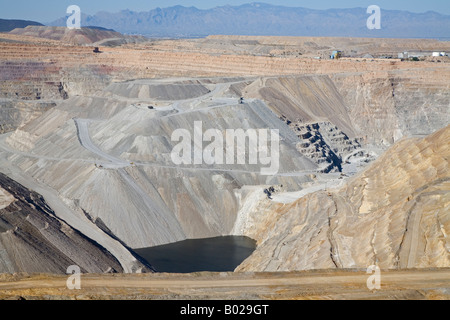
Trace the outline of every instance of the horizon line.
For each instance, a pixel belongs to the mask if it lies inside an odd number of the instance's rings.
[[[195,6],[186,6],[181,4],[164,7],[154,7],[147,10],[135,10],[127,8],[121,9],[117,11],[111,11],[101,10],[94,13],[82,13],[82,15],[87,16],[94,16],[100,13],[107,13],[114,14],[122,12],[127,11],[135,13],[144,13],[159,9],[161,10],[174,8],[179,7],[188,9],[192,8],[201,11],[205,11],[212,10],[218,8],[237,8],[252,5],[265,5],[271,7],[285,8],[292,9],[305,9],[313,11],[345,10],[350,10],[359,9],[366,10],[366,7],[354,7],[338,8],[334,7],[325,9],[314,9],[306,7],[300,6],[292,6],[272,4],[264,2],[250,2],[245,4],[237,5],[232,5],[228,4],[211,7],[202,9]],[[450,17],[450,14],[446,14],[438,12],[434,10],[430,10],[423,12],[415,12],[406,10],[392,9],[386,9],[380,8],[384,11],[395,12],[405,12],[415,14],[425,14],[432,13],[444,16]],[[44,21],[35,19],[9,18],[8,19],[0,17],[0,19],[7,20],[19,20],[37,22],[46,25],[49,23],[51,23],[68,16],[61,16],[51,21]]]

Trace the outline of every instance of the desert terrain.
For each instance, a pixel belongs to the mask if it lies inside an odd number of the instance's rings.
[[[15,300],[19,299],[36,300],[44,299],[51,300],[170,300],[213,300],[217,301],[244,300],[379,300],[387,299],[394,300],[449,300],[448,278],[450,273],[449,269],[390,271],[382,274],[382,290],[369,291],[366,284],[369,275],[360,270],[321,270],[305,272],[277,273],[195,273],[187,275],[167,274],[122,274],[100,275],[90,274],[81,276],[81,290],[69,290],[66,285],[67,277],[63,276],[39,274],[33,275],[25,274],[3,275],[0,284],[0,299]]]
[[[450,51],[450,43],[432,40],[395,39],[262,37],[213,36],[190,40],[148,40],[105,31],[70,33],[63,28],[30,27],[0,34],[0,275],[0,298],[39,299],[55,298],[81,299],[228,299],[237,296],[242,299],[449,299],[450,282],[449,146],[450,142],[450,60],[446,57],[408,61],[384,58],[405,51]],[[201,122],[205,130],[278,129],[280,138],[279,171],[265,176],[256,164],[174,164],[170,155],[176,144],[170,137],[178,129],[195,132],[195,122]],[[155,273],[150,261],[143,260],[133,250],[179,242],[178,241],[231,235],[246,236],[257,241],[257,250],[232,273],[206,273],[175,275]],[[83,289],[77,293],[64,288],[66,268],[77,264],[83,272]],[[383,270],[383,289],[373,292],[367,289],[365,269],[376,264]],[[328,59],[333,50],[342,50],[344,58],[336,60]]]

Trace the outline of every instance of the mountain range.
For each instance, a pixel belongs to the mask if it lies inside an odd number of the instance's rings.
[[[0,19],[0,32],[8,32],[13,30],[17,28],[24,28],[31,25],[32,26],[42,26],[44,25],[38,22],[23,20],[14,20]]]
[[[210,35],[240,35],[303,36],[360,37],[419,38],[447,38],[450,33],[450,16],[430,11],[425,13],[413,13],[406,11],[391,11],[381,9],[381,30],[368,30],[367,21],[370,16],[367,12],[367,8],[336,9],[320,10],[279,6],[261,3],[253,3],[239,6],[222,6],[204,10],[193,7],[176,6],[165,8],[158,8],[145,12],[137,12],[128,10],[112,13],[103,11],[92,15],[82,14],[82,25],[93,25],[115,30],[122,33],[143,35],[153,37],[202,37]],[[51,26],[65,26],[67,17],[63,17],[50,23]]]

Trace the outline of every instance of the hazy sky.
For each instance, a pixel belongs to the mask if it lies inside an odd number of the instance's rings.
[[[125,1],[115,0],[6,0],[0,0],[0,18],[7,19],[23,19],[32,20],[44,23],[53,21],[64,16],[68,6],[74,4],[79,6],[84,14],[94,14],[99,11],[117,12],[124,9],[129,9],[133,11],[148,11],[154,8],[159,7],[163,8],[175,5],[192,6],[202,9],[225,5],[237,5],[254,2],[261,2],[294,7],[303,7],[315,9],[343,8],[366,7],[373,4],[380,6],[382,9],[393,10],[402,10],[414,12],[418,12],[435,11],[443,14],[450,15],[450,0],[338,0],[318,0],[314,1],[308,0],[267,0],[263,1],[243,0],[127,0]]]

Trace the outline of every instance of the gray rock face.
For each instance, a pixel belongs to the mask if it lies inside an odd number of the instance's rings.
[[[122,272],[123,270],[119,262],[108,252],[102,247],[68,225],[63,221],[57,218],[52,210],[40,195],[26,188],[0,173],[0,187],[3,194],[7,193],[12,200],[9,204],[0,206],[0,273],[32,272],[45,272],[65,274],[68,267],[72,265],[78,265],[83,272],[95,273],[116,272]]]
[[[255,212],[261,209],[260,202],[268,198],[263,190],[273,190],[268,197],[274,199],[286,192],[296,192],[303,196],[342,181],[345,172],[357,172],[346,168],[371,160],[366,148],[369,142],[384,147],[395,140],[396,127],[391,128],[391,123],[402,123],[395,111],[400,110],[395,103],[383,105],[368,99],[386,95],[385,89],[376,94],[366,90],[370,81],[362,82],[360,96],[351,90],[352,75],[346,80],[321,76],[289,77],[141,80],[114,83],[93,95],[73,96],[0,141],[0,147],[9,164],[53,190],[64,203],[69,204],[73,212],[62,213],[64,220],[92,227],[86,235],[97,235],[98,243],[112,252],[111,239],[118,239],[121,245],[132,248],[143,248],[175,242],[189,238],[202,238],[233,234],[241,230],[261,228],[260,223],[270,231],[265,236],[268,244],[277,245],[279,229],[296,222],[295,210],[286,218],[289,223],[271,228],[280,218],[275,211],[260,221]],[[261,164],[239,164],[174,163],[171,154],[178,142],[172,140],[172,133],[181,128],[192,135],[186,141],[195,146],[195,122],[202,124],[202,133],[211,128],[223,132],[229,129],[278,129],[280,137],[279,172],[270,176],[261,175]],[[335,207],[323,190],[308,206],[327,207],[322,215],[305,213],[313,226],[302,236],[306,243],[316,232],[329,229],[329,215]],[[300,268],[333,267],[329,246],[319,247],[319,259],[305,262]],[[313,246],[334,241],[321,232]],[[369,103],[375,104],[386,114],[365,112]],[[115,257],[131,263],[130,257],[119,249]],[[260,263],[277,264],[265,255]],[[442,88],[435,95],[443,94],[442,108],[447,100]],[[442,121],[429,117],[434,128]],[[285,265],[285,271],[296,265],[294,260],[293,265]],[[203,140],[198,146],[203,148],[208,144]],[[290,250],[288,259],[296,259]],[[434,108],[428,108],[425,114],[430,114]],[[126,272],[137,270],[129,267]]]
[[[190,99],[202,96],[210,92],[207,88],[198,81],[184,81],[177,83],[169,83],[165,84],[159,83],[153,83],[148,80],[141,81],[137,80],[129,83],[114,83],[108,86],[105,91],[130,99],[145,99],[164,100],[169,101]]]
[[[337,127],[329,122],[321,123],[303,124],[299,123],[290,125],[294,132],[296,132],[301,142],[296,145],[301,153],[315,162],[321,167],[318,171],[327,173],[332,172],[342,172],[343,168],[343,164],[346,158],[359,152],[362,152],[360,143],[355,139],[351,139]]]
[[[308,173],[316,170],[317,165],[302,155],[295,147],[298,137],[262,101],[250,99],[244,104],[239,104],[239,97],[230,97],[223,94],[232,83],[211,84],[209,80],[195,84],[201,90],[192,99],[191,83],[184,83],[187,87],[183,89],[180,82],[168,83],[166,89],[158,91],[165,84],[141,80],[113,85],[119,90],[117,95],[111,96],[112,85],[96,98],[76,97],[68,100],[49,112],[40,119],[29,124],[22,138],[19,130],[8,139],[10,145],[22,149],[24,154],[10,157],[12,161],[20,166],[24,165],[28,174],[59,191],[62,197],[76,202],[76,206],[88,214],[92,221],[101,221],[113,235],[134,249],[170,243],[190,238],[199,238],[228,235],[233,227],[240,204],[240,188],[246,185],[282,185],[288,190],[297,190],[304,181],[309,181]],[[228,129],[260,129],[275,128],[281,131],[279,176],[262,176],[260,164],[175,165],[171,159],[171,153],[177,142],[171,141],[171,136],[174,130],[182,128],[193,134],[195,121],[203,123],[203,131],[213,128],[223,132]],[[155,92],[167,93],[175,99],[153,109],[146,107],[156,102],[150,96],[122,97],[148,86],[154,86]],[[73,118],[103,118],[103,121],[87,121],[81,136]],[[37,158],[29,159],[30,154],[40,154]],[[36,133],[32,138],[27,138],[31,131]],[[40,124],[44,122],[48,124],[44,129]],[[42,155],[45,163],[38,160]]]
[[[39,102],[33,101],[33,102],[17,100],[13,99],[0,99],[0,134],[1,134],[13,131],[19,127],[32,120],[38,117],[56,105],[55,103],[51,102]]]

